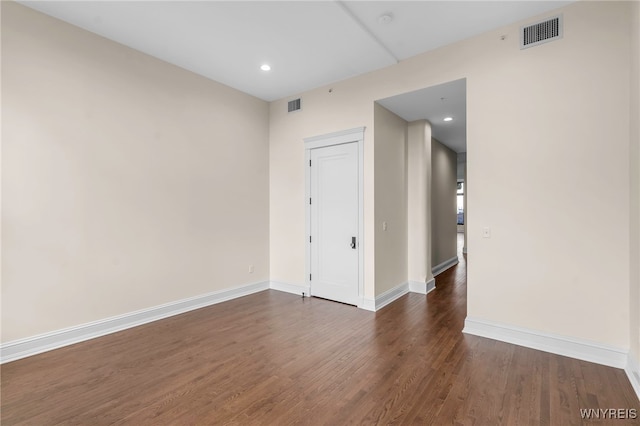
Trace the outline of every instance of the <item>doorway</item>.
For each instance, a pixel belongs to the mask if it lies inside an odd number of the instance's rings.
[[[362,234],[362,145],[364,128],[305,139],[305,149],[307,157],[307,232],[308,236],[307,255],[308,283],[311,295],[357,306],[362,303]]]

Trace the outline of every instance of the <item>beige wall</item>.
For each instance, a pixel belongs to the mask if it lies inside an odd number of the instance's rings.
[[[369,296],[375,292],[373,264],[377,232],[373,215],[374,197],[374,155],[371,131],[375,100],[457,79],[467,77],[467,177],[473,183],[468,195],[468,243],[470,250],[468,284],[468,314],[474,317],[626,348],[629,344],[629,42],[630,2],[578,2],[563,9],[565,28],[563,39],[522,51],[518,48],[519,23],[400,62],[394,66],[331,85],[301,94],[303,110],[293,114],[286,114],[286,99],[270,103],[271,277],[293,283],[304,283],[304,137],[365,125],[365,289]],[[482,239],[482,227],[492,228],[492,239]]]
[[[268,107],[267,103],[8,1],[2,2],[2,256],[2,338],[5,342],[214,291],[269,279]],[[249,274],[249,265],[254,265],[255,273]]]
[[[395,114],[376,103],[374,107],[375,155],[375,221],[376,225],[375,252],[375,295],[381,294],[407,281],[407,157],[407,122]],[[383,228],[383,221],[388,225],[385,231]]]
[[[631,258],[630,264],[631,268],[630,273],[631,278],[630,299],[631,304],[630,309],[631,314],[630,337],[631,345],[630,350],[640,365],[640,2],[634,2],[632,12],[631,53],[632,61],[631,84],[630,131],[631,135],[630,156],[631,177],[630,181],[631,219],[630,228],[630,252]]]
[[[431,245],[432,267],[435,267],[457,256],[457,222],[456,218],[457,206],[457,157],[455,152],[432,137],[431,146],[431,208],[432,234]]]
[[[629,147],[629,2],[578,2],[564,10],[564,39],[522,51],[506,47],[486,56],[486,61],[494,64],[468,80],[468,173],[472,186],[467,197],[471,212],[468,222],[470,251],[468,312],[471,316],[599,342],[622,348],[628,347],[629,231]],[[492,229],[492,238],[483,239],[481,230],[484,225]]]
[[[433,278],[430,252],[431,248],[431,202],[430,198],[431,186],[431,124],[426,120],[419,120],[408,123],[407,136],[407,184],[408,246],[408,281],[416,283],[426,283]]]

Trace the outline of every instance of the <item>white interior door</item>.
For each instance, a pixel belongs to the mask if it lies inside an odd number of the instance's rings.
[[[354,305],[358,305],[359,241],[359,179],[358,144],[355,142],[318,148],[311,150],[310,185],[310,214],[311,294],[317,296]]]

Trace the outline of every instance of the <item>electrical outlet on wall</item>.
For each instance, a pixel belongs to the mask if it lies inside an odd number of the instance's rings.
[[[248,271],[250,274],[254,273],[254,266],[252,265],[250,265]]]

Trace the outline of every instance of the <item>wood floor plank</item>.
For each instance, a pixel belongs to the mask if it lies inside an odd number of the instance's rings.
[[[640,424],[639,420],[589,422],[580,418],[580,408],[640,409],[640,405],[624,371],[461,333],[466,315],[466,262],[462,254],[460,264],[437,276],[437,290],[427,295],[409,294],[375,313],[320,299],[311,299],[269,290],[1,366],[1,420],[3,425],[106,424],[131,425],[217,424],[240,425],[341,425],[345,424],[526,425]]]

